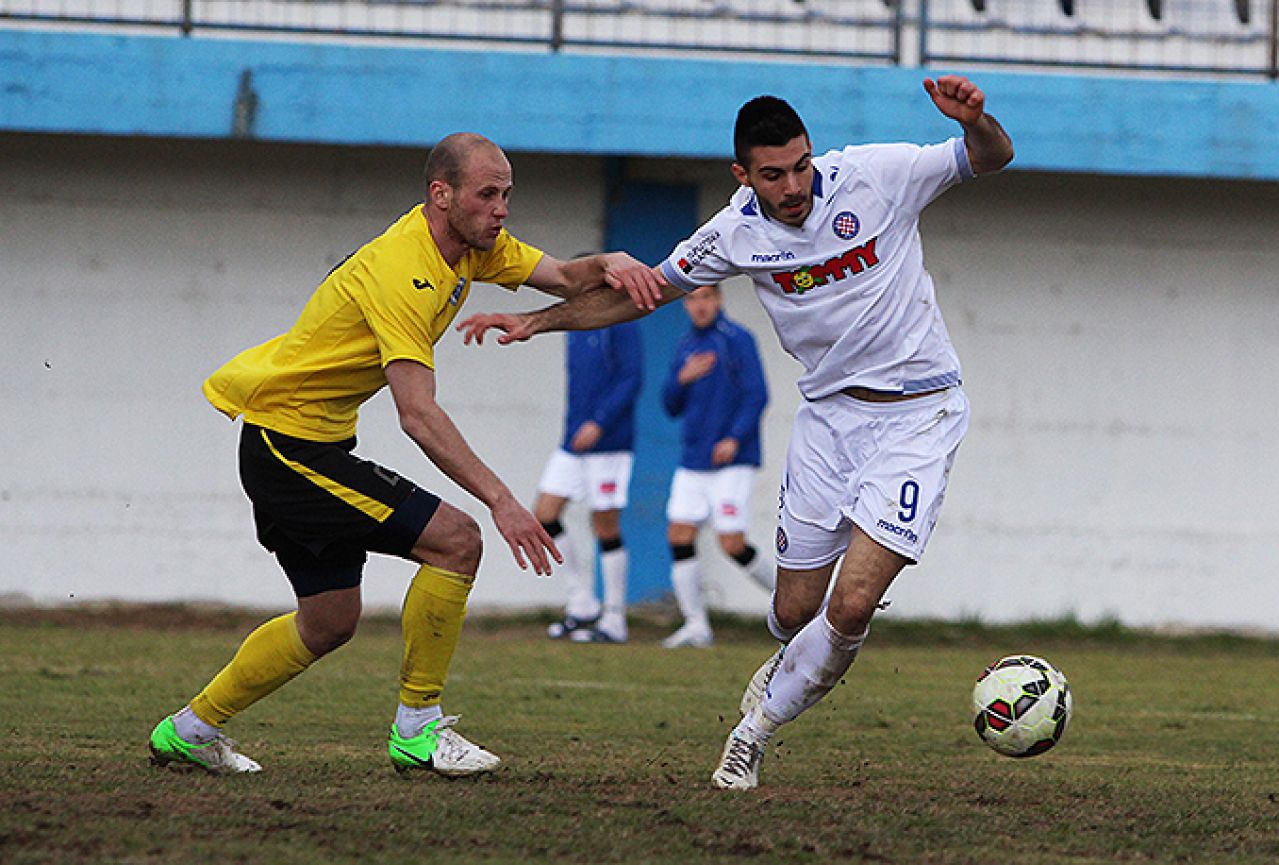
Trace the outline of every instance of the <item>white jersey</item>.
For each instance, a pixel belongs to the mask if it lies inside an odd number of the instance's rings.
[[[934,145],[890,144],[852,146],[814,158],[813,209],[801,228],[789,226],[764,216],[750,187],[739,188],[725,208],[679,246],[660,267],[668,282],[686,291],[739,274],[749,275],[785,349],[806,368],[797,385],[805,397],[813,401],[853,386],[908,395],[959,384],[960,365],[936,303],[933,282],[924,268],[918,221],[922,209],[949,187],[973,175],[961,138]]]

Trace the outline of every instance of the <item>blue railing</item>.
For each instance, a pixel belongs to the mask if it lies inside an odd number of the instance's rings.
[[[0,23],[71,26],[165,28],[184,33],[230,31],[284,34],[301,38],[407,39],[428,42],[504,43],[528,49],[761,56],[891,64],[1015,65],[1031,68],[1067,67],[1144,73],[1279,77],[1279,0],[56,0],[0,0]]]

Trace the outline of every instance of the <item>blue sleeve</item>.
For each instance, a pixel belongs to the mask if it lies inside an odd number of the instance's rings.
[[[663,406],[667,414],[672,417],[677,417],[683,412],[686,405],[688,387],[678,382],[678,375],[686,356],[681,344],[677,349],[662,391]]]
[[[744,440],[758,429],[761,417],[768,400],[767,386],[761,362],[754,339],[750,333],[743,329],[736,332],[730,343],[730,349],[734,354],[741,392],[732,420],[729,434],[740,442]]]
[[[639,326],[631,324],[611,328],[609,349],[611,368],[608,375],[608,385],[589,417],[606,430],[611,430],[634,403],[639,393],[642,383],[643,354]]]

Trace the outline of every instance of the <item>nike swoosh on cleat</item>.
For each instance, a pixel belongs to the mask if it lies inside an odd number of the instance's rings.
[[[433,759],[431,758],[424,760],[398,746],[394,746],[396,751],[423,767],[429,768],[433,766]]]

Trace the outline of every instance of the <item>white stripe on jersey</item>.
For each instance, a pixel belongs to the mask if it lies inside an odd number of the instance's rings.
[[[797,384],[806,399],[819,399],[853,385],[888,392],[917,393],[959,383],[961,368],[935,300],[934,284],[924,268],[918,221],[922,209],[949,187],[973,175],[962,138],[934,145],[890,144],[852,146],[814,158],[814,208],[802,227],[788,226],[763,216],[751,188],[741,186],[724,209],[678,246],[660,268],[670,283],[686,291],[742,273],[750,277],[786,351],[802,363],[806,371]]]

